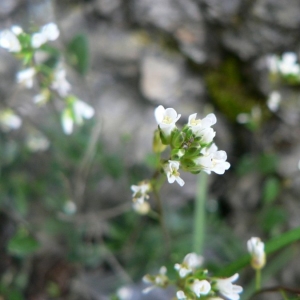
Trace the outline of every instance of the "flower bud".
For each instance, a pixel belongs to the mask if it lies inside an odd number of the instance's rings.
[[[177,128],[173,130],[171,134],[171,138],[170,143],[172,148],[181,148],[182,145],[185,139],[185,135],[184,133],[180,131]]]
[[[248,253],[249,252],[252,258],[251,261],[251,266],[256,270],[262,269],[264,266],[266,262],[266,256],[264,250],[264,243],[259,239],[261,238],[253,237],[247,242]]]
[[[155,130],[153,138],[153,152],[155,153],[159,153],[163,152],[166,148],[166,145],[162,143],[162,141],[160,136],[160,132],[157,128],[157,130]]]

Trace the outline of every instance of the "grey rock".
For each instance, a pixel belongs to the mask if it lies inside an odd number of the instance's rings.
[[[4,17],[12,13],[20,3],[20,0],[2,0],[0,3],[0,18],[3,17]]]
[[[300,2],[296,0],[259,0],[254,2],[252,10],[252,14],[256,17],[266,22],[270,23],[274,26],[279,26],[284,28],[293,29],[299,29],[300,23]]]
[[[95,4],[95,8],[102,14],[106,16],[108,16],[112,14],[116,9],[120,7],[121,3],[121,0],[97,0]]]

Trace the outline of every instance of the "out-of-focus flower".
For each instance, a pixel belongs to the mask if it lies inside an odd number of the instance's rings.
[[[138,214],[143,215],[147,215],[149,213],[150,209],[150,204],[146,201],[142,202],[138,201],[134,202],[133,203],[133,208]]]
[[[175,181],[181,186],[185,185],[184,184],[184,182],[180,176],[179,170],[180,164],[180,162],[179,161],[175,161],[169,160],[167,164],[164,165],[164,170],[167,176],[168,182],[170,183],[174,183]]]
[[[133,196],[132,194],[133,200],[133,202],[137,202],[142,203],[146,200],[144,199],[148,199],[149,197],[148,193],[151,191],[151,187],[150,183],[146,181],[142,181],[137,185],[133,185],[132,184],[131,189],[133,192]]]
[[[154,113],[157,123],[162,131],[168,137],[171,133],[176,127],[176,123],[180,117],[181,115],[176,112],[174,108],[168,108],[166,109],[161,105],[156,108]]]
[[[10,30],[7,29],[0,32],[0,47],[7,49],[9,52],[13,52],[15,53],[20,52],[22,48],[18,38],[16,34]]]
[[[133,289],[127,286],[124,286],[118,289],[116,295],[117,293],[118,298],[121,300],[131,300],[133,295]]]
[[[66,202],[65,203],[63,209],[66,214],[71,215],[75,214],[77,210],[77,206],[76,205],[73,201],[69,200]]]
[[[33,68],[29,68],[18,72],[16,78],[17,83],[18,83],[24,86],[29,89],[33,87],[34,81],[34,77],[36,73],[36,70]]]
[[[273,112],[276,112],[278,110],[281,100],[281,94],[277,91],[272,91],[269,96],[267,101],[267,105],[269,109]]]
[[[291,52],[287,52],[282,55],[282,59],[280,61],[278,65],[279,71],[284,75],[288,75],[290,74],[295,75],[299,75],[300,73],[300,67],[298,63],[297,62],[297,57],[296,53]]]
[[[167,269],[165,266],[162,266],[159,271],[159,274],[157,275],[150,275],[148,274],[143,277],[143,281],[146,283],[150,283],[153,285],[143,290],[143,293],[147,293],[151,291],[153,288],[157,287],[161,287],[165,288],[168,284],[169,280],[167,276],[166,277]]]
[[[184,258],[183,262],[180,264],[175,264],[174,267],[178,272],[180,277],[182,278],[193,272],[196,269],[202,265],[203,261],[203,257],[194,253],[188,253]]]
[[[11,31],[17,36],[21,34],[22,32],[23,34],[23,29],[21,27],[17,25],[13,25],[11,28]]]
[[[35,152],[45,151],[49,148],[50,144],[50,142],[42,133],[38,132],[34,132],[34,133],[28,135],[26,139],[26,144],[30,151]]]
[[[55,70],[54,74],[54,78],[52,83],[51,86],[52,89],[56,90],[61,97],[65,97],[70,93],[71,87],[70,83],[67,81],[66,76],[66,70],[60,66]]]
[[[6,109],[2,111],[0,111],[0,125],[3,131],[7,132],[11,130],[15,130],[19,128],[22,124],[22,119],[17,115],[10,109]]]
[[[198,298],[202,295],[206,295],[210,292],[211,288],[211,287],[210,283],[206,280],[201,280],[195,279],[191,285],[191,290],[195,293]]]
[[[31,44],[33,48],[38,48],[42,46],[44,44],[49,41],[53,41],[57,39],[58,38],[60,33],[58,28],[56,24],[54,23],[50,23],[45,25],[40,29],[40,31],[36,33],[35,33],[32,35]]]
[[[177,290],[176,296],[178,300],[186,300],[187,298],[185,294],[182,290],[178,291]]]
[[[259,269],[263,268],[266,262],[266,257],[264,249],[264,244],[259,237],[253,237],[247,241],[247,245],[248,251],[252,257],[251,264],[254,269]]]
[[[218,279],[216,281],[216,287],[221,294],[231,300],[238,300],[240,299],[240,295],[238,294],[242,293],[243,289],[241,286],[235,285],[231,283],[235,281],[238,279],[239,275],[237,273],[232,276],[228,278]]]

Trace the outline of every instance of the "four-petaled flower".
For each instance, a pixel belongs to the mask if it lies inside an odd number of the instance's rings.
[[[161,105],[156,108],[154,113],[155,115],[156,120],[162,132],[168,137],[171,133],[176,127],[175,123],[177,122],[181,115],[176,112],[174,108],[168,108],[166,109]]]
[[[251,264],[254,269],[259,269],[263,268],[266,262],[266,257],[264,249],[264,244],[259,237],[252,237],[251,239],[247,241],[247,245],[248,251],[252,257]]]
[[[150,275],[148,274],[143,277],[143,281],[146,283],[151,283],[152,285],[143,290],[143,293],[147,293],[151,291],[153,288],[158,287],[163,287],[163,288],[167,286],[169,281],[167,275],[166,277],[167,269],[165,266],[162,266],[159,271],[159,274],[155,275],[156,276]]]
[[[232,284],[232,282],[236,281],[238,279],[239,275],[237,273],[232,276],[228,278],[218,279],[216,281],[216,287],[221,294],[231,300],[238,300],[240,299],[240,295],[239,295],[243,290],[244,289],[240,286]]]
[[[195,279],[191,285],[190,289],[193,291],[198,298],[202,295],[206,295],[210,292],[211,288],[211,287],[210,283],[206,280],[203,280]]]
[[[197,113],[193,113],[195,114],[190,115],[188,119],[188,125],[191,129],[193,133],[197,136],[202,136],[204,130],[209,128],[213,125],[216,124],[217,120],[215,114],[212,113],[206,116],[205,118],[201,119],[196,119]]]
[[[203,257],[194,253],[190,253],[185,256],[183,261],[182,264],[175,264],[174,268],[178,271],[180,277],[182,278],[191,273],[197,268],[201,266],[203,262]]]
[[[133,196],[132,194],[133,200],[133,202],[144,203],[142,202],[146,201],[144,200],[149,198],[148,192],[152,191],[151,190],[151,186],[148,182],[144,181],[137,185],[131,185],[131,189],[133,192]]]
[[[180,164],[180,162],[178,161],[169,160],[167,164],[164,165],[164,170],[167,176],[167,178],[169,183],[174,183],[175,181],[181,186],[185,185],[184,184],[184,182],[180,176],[179,170]]]
[[[54,23],[48,23],[42,27],[40,31],[32,35],[31,44],[33,48],[38,48],[42,46],[44,44],[49,41],[53,41],[57,39],[58,38],[60,33],[58,28],[56,24]]]

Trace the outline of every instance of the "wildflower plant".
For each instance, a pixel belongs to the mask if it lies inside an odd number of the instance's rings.
[[[55,107],[63,107],[60,110],[62,127],[65,134],[71,134],[75,125],[82,125],[84,120],[94,117],[94,108],[85,102],[77,98],[72,92],[72,87],[67,78],[67,74],[61,49],[53,46],[53,42],[57,40],[61,33],[56,23],[48,23],[32,33],[27,33],[19,26],[13,26],[0,32],[0,47],[4,48],[22,62],[22,69],[16,74],[16,82],[25,89],[34,89],[37,93],[33,100],[34,103],[42,105],[50,101],[56,102]]]

